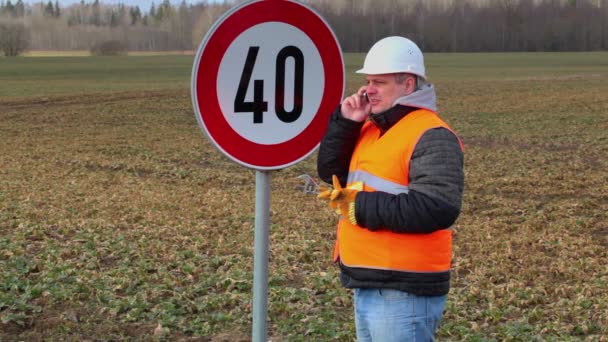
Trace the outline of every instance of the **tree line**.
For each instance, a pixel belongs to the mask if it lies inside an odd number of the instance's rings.
[[[372,43],[381,37],[389,35],[403,35],[416,41],[423,51],[436,52],[522,51],[575,51],[608,50],[608,0],[442,0],[427,1],[423,0],[343,1],[317,0],[318,7],[339,37],[343,49],[347,51],[366,51]]]
[[[402,35],[413,39],[425,52],[527,51],[575,51],[608,50],[608,0],[380,0],[303,0],[322,16],[334,31],[344,51],[349,52],[365,51],[378,39],[391,35]],[[175,6],[167,0],[154,4],[147,10],[122,4],[108,4],[97,0],[85,1],[62,8],[57,0],[30,4],[21,1],[0,0],[0,39],[9,37],[10,27],[19,26],[30,50],[86,50],[104,41],[120,41],[131,51],[195,50],[205,33],[220,16],[239,1],[188,4],[185,0]]]

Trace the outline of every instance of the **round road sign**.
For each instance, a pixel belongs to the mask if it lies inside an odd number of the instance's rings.
[[[217,148],[231,159],[247,167],[263,170],[280,169],[294,164],[310,155],[317,147],[326,129],[329,117],[342,99],[344,88],[344,66],[339,43],[327,23],[313,10],[297,1],[285,0],[264,0],[247,2],[233,8],[220,18],[208,32],[200,45],[194,62],[191,83],[192,101],[199,126]]]

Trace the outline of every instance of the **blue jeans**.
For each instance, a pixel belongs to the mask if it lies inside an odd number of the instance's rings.
[[[389,289],[358,289],[354,289],[354,297],[356,332],[358,342],[371,342],[434,341],[434,335],[442,316],[447,296],[418,296],[401,291]]]

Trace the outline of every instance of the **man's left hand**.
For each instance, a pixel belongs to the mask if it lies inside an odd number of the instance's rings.
[[[362,190],[362,182],[357,182],[346,188],[342,188],[337,176],[333,175],[332,177],[333,189],[327,189],[318,194],[318,198],[329,199],[329,206],[339,214],[348,219],[352,224],[356,224],[355,211],[355,199],[358,192]]]

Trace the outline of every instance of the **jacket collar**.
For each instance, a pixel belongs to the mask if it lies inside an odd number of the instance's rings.
[[[381,113],[370,115],[370,120],[380,129],[382,134],[383,134],[406,115],[415,110],[420,109],[425,109],[436,112],[436,96],[434,87],[432,84],[422,82],[419,86],[417,90],[405,96],[399,98],[394,102],[392,107]]]
[[[418,108],[397,104],[383,112],[376,114],[371,114],[369,118],[371,122],[375,124],[381,131],[382,135],[395,124],[408,114],[413,111],[417,110]]]

